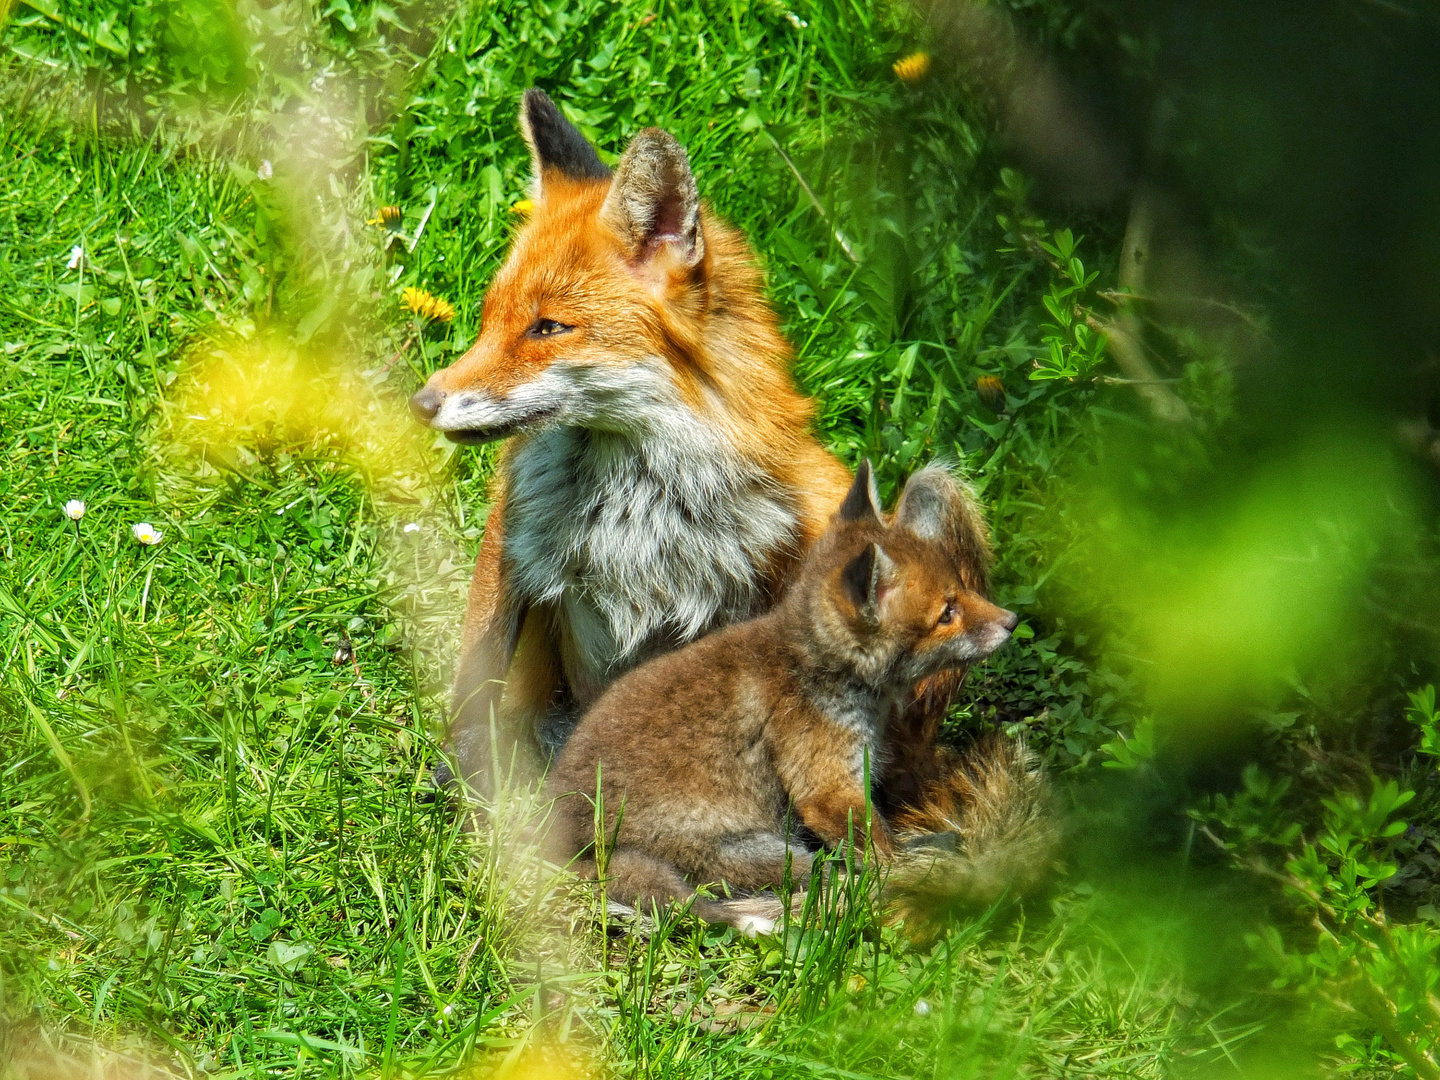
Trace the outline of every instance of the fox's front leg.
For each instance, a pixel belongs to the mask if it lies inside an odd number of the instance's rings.
[[[894,855],[894,844],[889,827],[879,809],[872,805],[868,807],[862,794],[851,791],[823,792],[803,802],[796,802],[796,810],[804,824],[829,847],[838,847],[853,836],[856,845],[862,847],[868,841],[882,861],[888,861]]]
[[[489,516],[471,584],[462,640],[462,653],[452,693],[449,738],[463,782],[479,792],[491,793],[496,760],[507,760],[515,739],[502,736],[498,745],[492,740],[492,731],[501,732],[500,707],[508,671],[515,654],[523,614],[505,570],[503,542],[503,499],[497,499]]]
[[[880,858],[887,861],[894,855],[894,845],[889,826],[879,808],[867,802],[865,789],[864,748],[860,745],[847,753],[844,748],[845,738],[836,739],[833,733],[818,733],[805,741],[809,743],[790,759],[796,763],[784,779],[797,813],[806,826],[829,847],[837,847],[853,836],[857,844],[863,845],[868,840]]]

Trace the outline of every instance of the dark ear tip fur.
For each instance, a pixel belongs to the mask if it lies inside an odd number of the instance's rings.
[[[524,91],[521,102],[520,114],[522,127],[532,141],[537,139],[538,133],[550,128],[558,129],[561,125],[569,125],[558,107],[545,91],[534,86]]]
[[[552,111],[558,111],[553,101],[546,92],[537,87],[532,87],[525,90],[522,95],[522,109],[527,115],[538,109],[548,109]]]
[[[856,521],[870,518],[879,521],[879,508],[876,496],[875,481],[873,469],[869,460],[865,458],[857,469],[854,481],[838,511],[839,518],[844,521]]]
[[[595,150],[580,132],[568,120],[555,102],[543,90],[533,87],[523,92],[520,111],[522,128],[535,156],[538,171],[553,169],[572,179],[606,179],[611,173],[600,160]]]

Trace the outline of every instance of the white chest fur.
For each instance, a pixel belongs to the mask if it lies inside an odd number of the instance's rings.
[[[693,412],[657,389],[655,371],[630,374],[637,384],[633,412],[617,401],[594,426],[561,425],[535,434],[511,457],[507,486],[505,554],[522,601],[556,603],[566,617],[573,646],[588,677],[603,683],[653,653],[687,642],[711,629],[756,613],[761,607],[764,566],[795,543],[797,520],[793,499]]]

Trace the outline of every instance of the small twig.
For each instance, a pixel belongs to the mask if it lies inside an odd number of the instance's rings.
[[[764,132],[774,148],[789,168],[804,192],[829,229],[846,256],[854,263],[858,265],[859,261],[846,238],[833,222],[815,193],[784,148],[767,128]]]
[[[1164,298],[1163,302],[1210,307],[1232,314],[1258,333],[1263,334],[1267,332],[1254,316],[1236,305],[1210,297],[1185,295]],[[1097,290],[1096,295],[1118,305],[1134,302],[1147,303],[1159,303],[1163,301],[1152,296],[1131,292],[1116,290]]]
[[[1188,422],[1191,418],[1188,407],[1176,394],[1161,383],[1145,352],[1142,324],[1132,305],[1132,300],[1121,304],[1114,322],[1100,323],[1117,364],[1146,400],[1157,417],[1173,423]],[[1143,294],[1145,268],[1149,260],[1151,239],[1158,207],[1158,196],[1149,185],[1142,183],[1136,192],[1123,243],[1119,272],[1119,282],[1124,293],[1131,295]]]
[[[1370,1003],[1372,1007],[1364,1012],[1378,1025],[1386,1040],[1422,1080],[1440,1080],[1440,1070],[1426,1053],[1399,1029],[1395,1023],[1393,1013],[1382,998]],[[1374,991],[1370,990],[1371,999],[1378,997]]]
[[[1142,340],[1134,336],[1116,320],[1107,320],[1088,310],[1083,310],[1081,314],[1087,326],[1107,339],[1122,370],[1133,373],[1129,377],[1121,378],[1100,376],[1100,381],[1123,385],[1154,386],[1180,382],[1180,379],[1165,379],[1158,376],[1150,365],[1146,356],[1147,349]],[[1115,347],[1117,339],[1123,339],[1127,359],[1122,360]],[[1184,403],[1175,398],[1176,402],[1184,409]],[[1139,366],[1135,363],[1138,354]],[[1184,416],[1188,419],[1188,409]],[[1172,420],[1178,417],[1165,417]]]
[[[416,340],[416,335],[413,329],[411,333],[407,338],[397,349],[390,359],[386,361],[380,370],[380,374],[386,374]]]

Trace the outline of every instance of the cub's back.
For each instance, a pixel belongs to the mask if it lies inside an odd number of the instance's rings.
[[[594,792],[598,765],[610,817],[624,799],[626,831],[639,826],[649,808],[689,801],[716,804],[758,796],[765,783],[763,728],[785,688],[787,670],[774,637],[773,618],[764,616],[718,631],[678,651],[645,663],[617,680],[580,720],[552,769],[548,786],[553,796]],[[561,817],[571,819],[581,846],[590,841],[594,814],[588,799],[566,798],[559,803]]]

